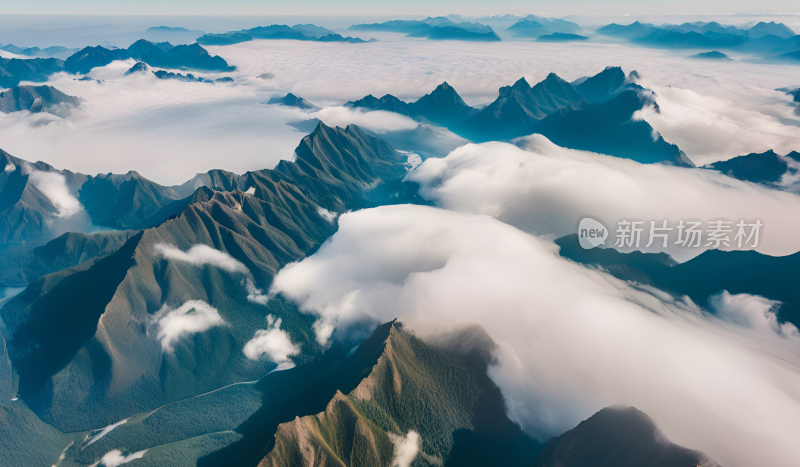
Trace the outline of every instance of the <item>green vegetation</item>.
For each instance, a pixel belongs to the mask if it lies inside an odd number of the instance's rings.
[[[471,433],[473,441],[482,445],[494,459],[484,464],[467,460],[459,465],[493,465],[501,459],[502,465],[530,465],[539,449],[538,443],[524,436],[519,428],[507,419],[502,402],[490,410],[499,433],[504,435],[505,423],[513,426],[524,439],[515,444],[485,436],[481,429],[488,428],[486,421],[486,404],[480,399],[500,393],[485,375],[486,361],[476,357],[476,347],[468,353],[447,352],[422,341],[394,323],[385,344],[385,350],[368,376],[348,395],[338,391],[322,413],[299,418],[278,427],[272,449],[259,465],[280,466],[326,465],[347,466],[383,466],[391,464],[395,448],[389,434],[405,436],[411,429],[420,435],[420,450],[414,465],[444,464],[450,459],[455,446],[454,433]]]

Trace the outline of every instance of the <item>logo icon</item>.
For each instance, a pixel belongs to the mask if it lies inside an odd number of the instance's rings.
[[[609,235],[609,231],[603,224],[596,220],[588,217],[581,219],[578,228],[578,235],[580,246],[585,249],[591,249],[605,244],[605,242]]]

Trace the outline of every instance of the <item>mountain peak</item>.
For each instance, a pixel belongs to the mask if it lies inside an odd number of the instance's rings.
[[[646,466],[651,467],[664,465],[681,466],[693,466],[700,465],[713,466],[717,465],[704,454],[675,444],[667,440],[653,420],[645,413],[633,407],[616,406],[603,409],[567,432],[550,440],[533,466],[540,467],[552,465],[583,465]],[[607,446],[615,446],[610,451]],[[596,461],[603,458],[603,462]]]
[[[512,89],[522,91],[526,91],[530,89],[531,87],[524,77],[522,77],[512,85]]]

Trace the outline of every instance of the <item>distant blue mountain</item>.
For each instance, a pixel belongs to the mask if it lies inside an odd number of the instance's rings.
[[[628,25],[621,25],[614,23],[604,26],[596,30],[598,34],[627,39],[629,40],[644,37],[659,29],[652,24],[637,21]]]
[[[642,163],[660,163],[690,167],[695,166],[678,147],[663,140],[646,121],[632,119],[633,114],[647,105],[654,105],[652,94],[635,83],[637,73],[631,72],[627,77],[619,67],[608,67],[599,74],[581,81],[576,87],[552,73],[544,80],[531,87],[523,77],[512,85],[500,88],[498,98],[483,109],[470,108],[448,83],[443,83],[431,93],[412,103],[405,102],[390,94],[379,98],[370,95],[346,105],[352,107],[397,112],[419,121],[445,127],[460,136],[476,142],[507,140],[536,133],[542,134],[560,146],[596,152],[635,160]]]
[[[628,25],[610,24],[597,29],[598,34],[629,40],[640,45],[663,48],[730,49],[758,55],[762,57],[783,60],[800,60],[800,36],[783,24],[772,22],[768,23],[762,22],[748,29],[743,29],[732,26],[724,26],[715,22],[707,23],[703,22],[685,23],[678,25],[667,24],[659,26],[637,22]]]
[[[9,88],[16,86],[22,81],[45,82],[51,74],[65,70],[65,62],[54,58],[12,59],[8,59],[0,57],[0,87]]]
[[[712,51],[708,52],[704,52],[693,55],[689,57],[693,59],[712,60],[717,60],[730,61],[731,59],[725,54],[721,52],[717,51]]]
[[[534,132],[544,135],[554,143],[563,147],[600,153],[633,160],[646,164],[657,163],[694,168],[694,163],[675,145],[667,142],[645,121],[632,119],[633,114],[652,102],[649,96],[644,96],[639,92],[628,90],[605,102],[598,104],[585,104],[579,109],[562,109],[539,122],[534,127]]]
[[[173,46],[169,42],[155,43],[141,39],[130,46],[127,51],[129,56],[152,66],[171,68],[183,68],[207,71],[232,71],[234,67],[229,66],[223,58],[218,56],[212,56],[202,47],[197,43],[186,45]]]
[[[347,29],[359,31],[382,31],[403,33],[410,37],[426,37],[431,40],[493,41],[498,41],[502,39],[488,26],[480,23],[470,22],[456,23],[445,17],[430,17],[424,20],[393,20],[382,23],[362,24],[352,25]]]
[[[778,155],[772,149],[762,153],[753,153],[706,165],[704,168],[715,170],[734,178],[744,181],[763,184],[775,187],[785,175],[792,175],[796,173],[795,162],[799,162],[800,154],[793,152],[785,156]]]
[[[128,58],[127,50],[123,49],[107,49],[101,46],[87,47],[77,52],[68,58],[65,63],[67,71],[76,74],[78,73],[87,74],[92,68],[105,66],[116,60],[123,60]]]
[[[560,248],[559,255],[580,263],[598,265],[617,278],[654,286],[677,297],[688,296],[697,304],[704,305],[710,296],[724,290],[732,294],[746,294],[758,295],[781,302],[778,316],[781,321],[787,321],[800,326],[800,288],[796,286],[798,269],[800,265],[800,252],[785,256],[769,256],[753,251],[731,251],[709,250],[688,261],[679,264],[665,253],[644,253],[636,251],[629,253],[621,253],[612,248],[599,248],[587,250],[580,247],[577,234],[570,234],[554,241]]]
[[[748,41],[746,37],[738,35],[724,34],[702,34],[693,31],[687,32],[681,32],[670,30],[659,29],[654,31],[642,38],[634,39],[633,42],[643,45],[660,47],[675,48],[733,48],[740,46]]]
[[[557,33],[547,34],[547,35],[540,36],[535,40],[538,42],[567,42],[584,41],[590,39],[586,36],[579,35],[573,34]]]
[[[282,105],[292,107],[296,107],[302,109],[312,110],[317,108],[314,104],[302,98],[291,93],[287,93],[284,97],[274,97],[269,100],[268,104]]]
[[[447,26],[445,27],[436,27],[432,28],[427,36],[428,40],[450,40],[471,41],[490,42],[501,41],[501,39],[494,31],[484,32],[477,32],[468,30],[455,26]]]
[[[769,35],[773,35],[784,39],[788,39],[797,36],[795,32],[783,24],[772,22],[768,23],[760,22],[748,30],[748,36],[751,38],[757,38]]]
[[[293,26],[275,24],[268,26],[263,26],[237,31],[231,31],[221,34],[206,34],[198,38],[197,43],[205,45],[230,45],[260,39],[272,40],[283,39],[311,41],[360,43],[367,42],[362,39],[353,37],[344,37],[328,29],[311,24],[300,24]]]
[[[548,18],[534,15],[530,15],[521,19],[506,29],[505,31],[514,37],[523,38],[534,38],[555,33],[564,34],[575,34],[583,31],[580,26],[575,23],[560,19]]]

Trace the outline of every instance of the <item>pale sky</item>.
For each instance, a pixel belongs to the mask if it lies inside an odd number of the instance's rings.
[[[562,0],[558,1],[530,0],[437,0],[296,0],[292,1],[280,0],[118,0],[27,0],[23,2],[5,2],[0,8],[0,14],[121,14],[156,15],[167,14],[190,15],[237,15],[242,14],[271,15],[442,15],[453,13],[468,15],[484,15],[514,13],[541,13],[555,15],[617,14],[726,13],[800,13],[800,2],[783,0],[732,0],[728,1],[708,0]]]

